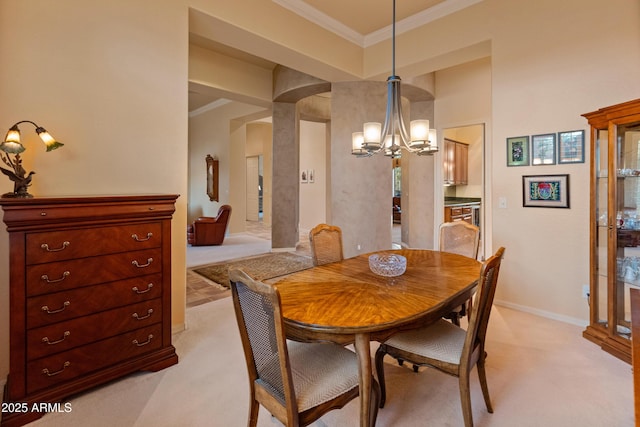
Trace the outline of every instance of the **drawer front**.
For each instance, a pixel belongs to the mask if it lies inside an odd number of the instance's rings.
[[[472,212],[472,208],[470,207],[463,207],[462,210],[462,214],[464,215],[471,214]]]
[[[143,354],[160,349],[162,345],[162,328],[160,323],[117,336],[27,363],[26,375],[27,393],[33,393],[46,388],[61,385],[65,382]]]
[[[161,297],[162,293],[162,275],[155,274],[145,276],[65,291],[37,296],[27,299],[27,328],[30,329],[106,310]]]
[[[33,265],[27,267],[27,295],[32,296],[87,286],[155,273],[160,273],[162,269],[161,248],[130,252],[72,260]]]
[[[161,225],[158,221],[154,223],[145,223],[122,226],[105,227],[34,233],[26,234],[26,261],[27,265],[122,252],[160,247],[161,243]]]
[[[160,298],[99,313],[30,330],[27,334],[27,359],[32,360],[87,344],[153,324],[161,322],[162,318],[162,306]]]
[[[462,207],[452,207],[451,210],[451,215],[453,216],[457,216],[462,215],[463,209],[462,211]]]

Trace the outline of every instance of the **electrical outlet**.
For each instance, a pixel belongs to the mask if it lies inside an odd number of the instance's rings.
[[[582,296],[584,299],[588,299],[590,295],[590,289],[589,285],[583,285],[582,290]]]
[[[359,244],[358,243],[356,247],[359,252],[361,249],[361,245]]]
[[[500,209],[506,209],[507,207],[507,198],[503,196],[504,197],[499,197],[498,202],[499,200],[498,204]]]

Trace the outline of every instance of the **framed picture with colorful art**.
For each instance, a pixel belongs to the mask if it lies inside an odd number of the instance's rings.
[[[529,153],[529,136],[523,136],[519,137],[513,137],[507,138],[507,166],[527,166],[530,164]]]
[[[529,207],[566,208],[570,208],[569,197],[569,175],[565,174],[557,175],[531,175],[523,176],[523,207]]]

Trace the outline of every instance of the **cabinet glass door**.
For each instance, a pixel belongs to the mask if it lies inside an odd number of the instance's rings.
[[[640,288],[640,135],[640,121],[615,126],[615,143],[618,154],[617,165],[617,197],[616,216],[617,220],[616,275],[616,284],[610,288],[609,298],[613,304],[614,309],[610,320],[613,324],[613,334],[630,340],[630,289],[634,287]]]
[[[594,153],[595,175],[596,186],[595,190],[596,206],[596,218],[597,222],[595,262],[596,272],[596,286],[591,297],[592,311],[595,315],[594,324],[607,328],[607,321],[608,276],[608,268],[609,252],[608,247],[610,231],[616,220],[615,210],[613,216],[609,215],[610,210],[608,204],[609,198],[608,169],[609,165],[608,144],[608,131],[604,129],[596,130],[595,149]]]

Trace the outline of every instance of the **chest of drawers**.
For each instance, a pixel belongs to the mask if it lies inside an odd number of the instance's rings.
[[[54,403],[76,393],[139,370],[159,370],[177,363],[178,358],[171,343],[171,221],[177,195],[66,198],[0,199],[10,240],[10,371],[4,394],[4,402],[27,403],[30,409],[34,403]],[[41,412],[3,413],[2,427],[22,425],[41,416]]]

